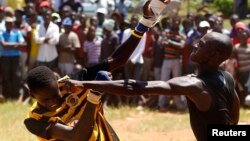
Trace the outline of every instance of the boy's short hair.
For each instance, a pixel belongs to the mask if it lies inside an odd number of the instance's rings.
[[[34,90],[48,88],[51,84],[51,82],[56,81],[56,78],[53,71],[47,67],[45,66],[39,66],[29,71],[27,77],[26,81],[27,81],[28,86],[30,90]]]

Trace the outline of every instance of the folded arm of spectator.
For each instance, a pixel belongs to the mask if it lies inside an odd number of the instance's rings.
[[[72,52],[73,52],[77,49],[76,48],[69,46],[67,47],[59,47],[58,51]]]
[[[183,40],[179,41],[181,42],[177,42],[170,40],[168,40],[168,44],[178,49],[182,49],[184,47],[185,41]]]
[[[35,39],[36,43],[39,44],[43,44],[45,40],[45,37],[40,37],[39,34],[36,34]]]
[[[58,44],[60,35],[59,31],[59,27],[56,26],[52,28],[55,28],[52,33],[52,36],[49,37],[52,37],[48,40],[48,44],[49,44],[54,46]]]
[[[1,43],[4,49],[16,49],[20,47],[24,46],[27,44],[25,42],[21,43],[11,43],[3,41]]]

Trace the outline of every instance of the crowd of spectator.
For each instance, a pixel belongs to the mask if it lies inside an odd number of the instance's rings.
[[[73,0],[7,0],[0,8],[0,54],[2,95],[0,95],[0,99],[18,99],[22,101],[29,97],[24,94],[27,93],[25,81],[27,71],[37,66],[44,65],[55,71],[57,75],[62,76],[73,73],[83,67],[89,67],[94,65],[111,55],[114,50],[130,36],[132,30],[137,24],[140,16],[134,13],[129,16],[129,11],[133,11],[133,5],[132,1],[122,0],[112,2],[107,0],[96,0],[97,7],[95,16],[88,17],[85,13],[82,5],[79,1]],[[125,66],[113,72],[113,79],[128,79],[130,78],[138,80],[168,80],[170,78],[197,72],[189,57],[193,46],[202,36],[211,31],[223,33],[231,37],[234,48],[234,52],[230,59],[221,64],[221,68],[226,70],[232,74],[237,84],[237,89],[243,106],[244,104],[244,99],[250,92],[250,80],[249,76],[250,68],[250,31],[248,26],[241,21],[237,15],[233,14],[230,18],[231,28],[227,29],[223,27],[223,17],[215,14],[208,13],[204,14],[196,13],[197,14],[190,13],[185,16],[180,16],[177,12],[170,15],[165,15],[157,25],[144,35],[136,49]],[[122,104],[146,106],[164,111],[171,109],[171,108],[182,111],[186,111],[186,99],[182,96],[169,97],[163,96],[153,96],[121,97],[110,95],[106,95],[104,101],[109,105],[118,106]]]

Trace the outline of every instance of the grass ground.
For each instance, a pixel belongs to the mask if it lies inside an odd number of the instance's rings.
[[[189,117],[188,113],[160,113],[155,111],[151,111],[147,109],[138,109],[131,107],[122,107],[118,109],[114,108],[106,107],[105,110],[105,114],[107,119],[111,124],[121,139],[123,141],[153,141],[157,138],[157,141],[191,141],[195,140],[189,124]],[[28,105],[23,105],[19,103],[13,102],[8,102],[0,105],[0,114],[1,112],[0,121],[0,133],[1,141],[33,141],[37,139],[27,131],[23,123],[23,121],[28,113],[29,107]],[[240,122],[250,124],[250,110],[241,109]]]

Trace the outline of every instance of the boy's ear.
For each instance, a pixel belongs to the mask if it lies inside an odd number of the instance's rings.
[[[29,95],[33,98],[36,98],[34,96],[36,92],[37,91],[33,90],[28,89],[28,91]]]
[[[29,95],[34,98],[34,94],[33,96],[34,91],[31,91],[27,84],[23,86],[27,89]]]
[[[31,93],[30,89],[28,92],[31,97],[34,98],[34,95],[32,91]]]

